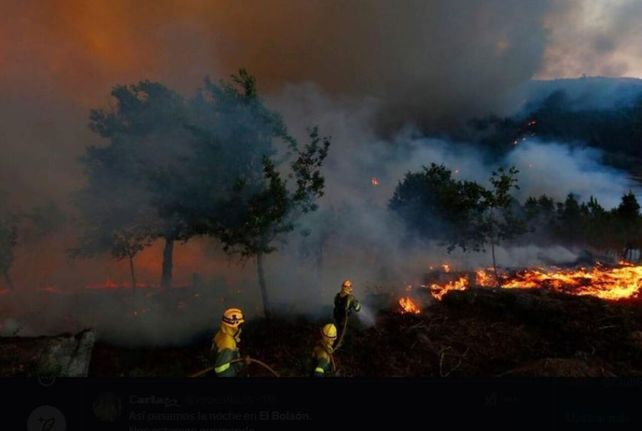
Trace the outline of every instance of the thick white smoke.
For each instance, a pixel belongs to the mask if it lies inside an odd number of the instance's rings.
[[[327,183],[327,195],[322,199],[319,211],[306,219],[301,227],[310,232],[309,236],[292,235],[282,253],[271,257],[270,277],[276,281],[274,286],[283,302],[292,301],[309,310],[319,309],[318,304],[329,304],[342,278],[352,278],[365,291],[374,292],[379,288],[399,287],[418,280],[429,266],[447,262],[462,269],[489,265],[490,257],[484,253],[447,252],[444,246],[408,243],[402,227],[386,208],[397,184],[408,171],[416,171],[433,162],[446,165],[460,178],[471,180],[487,185],[491,172],[499,166],[515,166],[520,169],[518,199],[546,194],[557,200],[564,200],[569,193],[576,193],[582,200],[594,195],[607,209],[617,205],[620,197],[633,186],[626,174],[600,164],[600,152],[564,143],[540,141],[536,139],[522,141],[501,160],[494,159],[481,148],[470,145],[422,135],[410,125],[389,139],[383,139],[374,133],[378,106],[376,101],[337,100],[329,97],[311,84],[298,86],[289,86],[273,103],[285,116],[288,124],[298,133],[297,126],[304,124],[318,124],[323,133],[333,136],[333,145],[324,171]],[[500,247],[497,252],[501,266],[516,267],[573,262],[577,257],[576,252],[559,246],[546,247],[521,246],[508,249]],[[299,287],[292,290],[291,283]]]

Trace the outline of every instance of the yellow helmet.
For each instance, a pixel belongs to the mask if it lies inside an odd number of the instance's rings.
[[[336,339],[337,335],[337,330],[335,325],[330,323],[325,325],[324,325],[321,331],[323,337],[329,339],[333,340]]]
[[[241,324],[245,322],[243,314],[241,310],[237,308],[229,308],[224,311],[221,321],[222,324],[231,328],[238,328]]]

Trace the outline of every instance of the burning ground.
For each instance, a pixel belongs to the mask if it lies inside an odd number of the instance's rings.
[[[344,376],[557,376],[636,376],[642,374],[642,308],[638,300],[607,301],[592,296],[568,294],[544,288],[506,289],[500,288],[474,288],[450,291],[437,300],[426,297],[427,306],[417,313],[402,312],[394,295],[383,294],[370,296],[366,301],[372,308],[376,303],[382,307],[376,316],[374,325],[367,327],[355,319],[343,346],[335,355],[339,375]],[[283,376],[301,376],[307,374],[308,359],[320,326],[325,321],[281,316],[270,321],[252,320],[245,329],[242,346],[243,352],[267,362]],[[207,355],[209,337],[204,336],[200,341],[182,348],[151,349],[127,349],[99,343],[94,354],[91,372],[95,376],[160,375],[184,376],[208,366]],[[251,368],[249,373],[254,376],[265,375],[261,369]]]
[[[642,303],[638,294],[642,284],[642,267],[629,265],[601,266],[588,268],[548,269],[532,269],[501,273],[501,288],[496,287],[492,274],[487,271],[459,272],[447,266],[434,269],[425,275],[425,283],[401,288],[396,292],[371,290],[364,300],[366,313],[375,309],[373,322],[366,323],[354,317],[343,345],[335,355],[339,376],[554,376],[585,377],[642,375]],[[200,331],[183,344],[170,346],[127,346],[100,338],[94,348],[89,369],[89,376],[187,376],[209,366],[208,353],[211,331]],[[318,329],[327,319],[284,313],[267,320],[259,318],[249,320],[243,333],[242,352],[270,364],[282,376],[303,376],[307,374],[308,358],[318,335]],[[14,359],[33,350],[24,343],[25,338],[4,338],[1,349],[13,355],[3,355],[2,371],[12,374],[37,374],[39,369],[27,366],[17,367]],[[192,288],[176,289],[172,292],[156,292],[150,287],[146,295],[167,296],[163,313],[193,313],[199,306],[187,299],[199,293]],[[151,309],[127,316],[131,325],[142,325]],[[250,376],[267,375],[258,367],[250,367]],[[119,287],[102,292],[116,298]],[[131,296],[126,287],[119,294]]]

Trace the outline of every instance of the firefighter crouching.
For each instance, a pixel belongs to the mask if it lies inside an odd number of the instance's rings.
[[[342,333],[346,326],[348,317],[349,317],[352,311],[358,312],[361,310],[361,306],[352,293],[352,282],[349,280],[345,280],[342,284],[340,292],[335,296],[334,303],[334,319],[339,332]]]
[[[241,327],[244,322],[244,317],[242,311],[237,308],[228,308],[223,314],[220,327],[212,340],[211,353],[214,358],[214,374],[218,377],[236,377],[239,373],[243,365],[240,356],[238,345],[240,341]]]
[[[321,336],[313,351],[313,366],[312,375],[315,377],[333,376],[334,372],[333,346],[337,338],[337,328],[332,324],[325,324],[321,331]]]

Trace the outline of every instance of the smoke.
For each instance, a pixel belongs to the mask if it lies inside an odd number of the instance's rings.
[[[603,165],[599,151],[566,143],[542,141],[532,138],[519,142],[513,150],[499,160],[476,145],[426,136],[412,126],[406,127],[389,139],[383,139],[374,132],[379,105],[376,100],[335,99],[312,84],[299,86],[290,85],[270,103],[285,114],[286,121],[303,137],[303,130],[297,130],[295,126],[311,122],[333,137],[333,145],[324,169],[327,193],[321,201],[319,211],[304,220],[298,233],[291,236],[283,251],[271,257],[269,273],[276,296],[287,302],[293,302],[308,312],[319,311],[324,304],[330,304],[342,279],[351,278],[363,296],[385,289],[398,289],[409,283],[417,283],[428,267],[448,262],[455,268],[468,269],[488,266],[492,260],[487,253],[464,253],[457,251],[450,254],[439,244],[425,244],[408,238],[400,221],[387,210],[387,203],[399,181],[410,171],[417,171],[431,163],[444,164],[460,179],[472,180],[487,186],[491,172],[499,166],[516,166],[519,170],[519,189],[516,197],[523,202],[527,197],[545,194],[561,202],[571,192],[586,200],[592,195],[607,208],[616,207],[623,193],[634,187],[626,173]],[[522,267],[532,265],[568,264],[579,257],[575,251],[553,245],[549,247],[525,246],[499,247],[497,253],[500,265],[506,267]]]
[[[518,199],[545,194],[561,201],[571,192],[586,200],[593,195],[607,208],[616,207],[622,195],[634,186],[627,173],[601,164],[600,150],[579,146],[574,143],[542,141],[535,138],[520,140],[508,154],[499,160],[478,145],[427,136],[411,126],[402,129],[389,139],[383,139],[374,132],[379,104],[372,100],[338,100],[309,84],[298,86],[288,86],[279,97],[270,102],[284,114],[287,122],[303,137],[303,130],[296,130],[296,126],[307,123],[318,124],[322,132],[331,135],[334,143],[325,167],[327,175],[327,196],[323,199],[326,206],[355,203],[385,205],[400,180],[408,171],[417,171],[431,163],[444,164],[460,179],[472,180],[487,185],[491,172],[499,166],[515,166],[520,170]],[[368,223],[367,213],[363,211],[364,223]],[[372,178],[377,178],[378,185],[373,186]]]
[[[642,33],[638,19],[642,11],[642,4],[637,0],[604,1],[600,0],[555,0],[544,24],[549,34],[549,42],[545,51],[543,66],[537,76],[544,78],[576,77],[583,75],[616,76],[642,76],[641,49],[638,41]]]
[[[481,3],[458,0],[405,1],[397,5],[384,0],[365,2],[272,0],[252,3],[219,0],[206,2],[159,0],[151,7],[132,1],[52,1],[45,5],[32,1],[4,3],[0,24],[0,184],[10,192],[13,203],[32,206],[48,198],[65,201],[69,192],[82,186],[82,172],[76,160],[86,146],[101,142],[86,129],[88,109],[107,104],[110,87],[145,79],[158,80],[183,92],[192,92],[206,75],[223,78],[243,65],[259,78],[261,92],[277,92],[288,82],[312,81],[331,94],[378,98],[385,107],[376,128],[381,129],[413,121],[425,127],[457,123],[473,115],[512,106],[512,89],[531,78],[539,67],[546,39],[542,25],[549,1],[528,2],[492,0]]]
[[[626,173],[605,166],[600,162],[601,154],[599,150],[582,147],[577,147],[559,143],[543,143],[536,140],[530,140],[520,143],[506,158],[507,164],[517,166],[520,171],[520,181],[523,187],[518,196],[524,199],[529,196],[535,196],[546,194],[561,202],[568,193],[574,193],[582,200],[586,201],[593,195],[605,208],[612,208],[618,205],[622,195],[630,189],[638,189],[633,184]]]
[[[297,137],[304,139],[306,125],[318,125],[323,134],[332,135],[333,144],[324,169],[327,185],[318,211],[306,217],[275,253],[266,257],[267,275],[272,303],[280,312],[291,315],[301,313],[330,320],[332,300],[344,278],[353,280],[357,296],[364,299],[375,293],[394,291],[406,285],[419,283],[428,268],[448,261],[455,270],[485,267],[492,261],[486,253],[447,252],[442,245],[409,240],[403,225],[386,207],[392,192],[405,173],[433,163],[444,164],[459,178],[473,180],[486,185],[491,171],[501,165],[516,165],[520,171],[520,199],[544,193],[562,201],[569,192],[585,198],[593,194],[607,207],[615,205],[622,194],[631,186],[623,173],[601,165],[599,152],[562,143],[541,142],[535,139],[522,141],[501,160],[494,159],[479,146],[425,135],[415,127],[407,126],[387,139],[375,131],[382,105],[377,99],[336,98],[312,83],[286,86],[278,95],[269,98],[269,105],[283,114],[286,122]],[[241,306],[250,317],[260,313],[261,307],[253,261],[241,265],[226,258],[215,241],[198,239],[176,248],[177,284],[192,285],[191,275],[205,278],[200,289],[177,290],[188,296],[179,299],[154,295],[137,298],[109,292],[60,297],[46,306],[38,299],[24,300],[22,307],[38,310],[39,324],[27,323],[21,333],[54,332],[64,326],[63,316],[72,316],[77,327],[96,326],[102,338],[128,343],[183,343],[200,333],[215,328],[217,315],[227,306]],[[497,248],[497,258],[502,267],[513,267],[570,263],[578,257],[574,251],[559,247],[514,246]],[[50,266],[50,276],[64,281],[61,287],[77,285],[82,268],[98,268],[102,261],[60,262]],[[140,278],[156,284],[160,262],[160,245],[154,245],[137,259]],[[127,280],[126,266],[110,263],[110,276],[118,280]],[[24,269],[32,252],[23,249],[20,260]],[[183,310],[172,309],[180,300],[186,305]],[[129,313],[126,321],[122,317],[123,309]],[[130,313],[138,313],[133,321]]]
[[[70,193],[85,184],[78,159],[86,146],[103,144],[87,127],[88,109],[107,105],[110,87],[143,79],[158,80],[187,95],[207,76],[224,77],[242,65],[257,76],[261,93],[269,95],[269,105],[283,114],[292,131],[303,140],[306,126],[318,124],[322,133],[333,136],[333,144],[325,167],[326,193],[317,212],[307,217],[276,253],[267,257],[267,276],[275,305],[284,312],[303,312],[330,319],[330,305],[342,279],[353,279],[359,297],[416,282],[428,266],[448,261],[461,268],[486,266],[490,260],[486,254],[446,253],[442,246],[409,243],[403,228],[385,207],[402,175],[432,162],[445,164],[460,178],[486,183],[491,170],[502,163],[520,168],[520,198],[543,192],[562,200],[568,192],[594,197],[611,207],[630,186],[624,174],[600,165],[599,153],[562,143],[523,141],[502,160],[491,159],[484,149],[470,143],[447,140],[439,132],[453,132],[470,117],[513,112],[521,103],[523,85],[534,76],[565,76],[586,71],[586,64],[602,64],[585,50],[571,65],[559,60],[576,48],[563,29],[573,29],[570,10],[558,1],[489,0],[481,3],[459,0],[425,0],[352,2],[275,0],[252,3],[228,1],[155,1],[153,6],[134,1],[52,1],[5,3],[0,21],[0,187],[7,190],[12,207],[27,209],[52,199],[68,210]],[[176,246],[176,285],[193,285],[193,278],[203,277],[201,300],[183,297],[188,311],[169,312],[164,299],[151,296],[141,300],[97,294],[81,298],[71,295],[25,297],[4,310],[6,316],[18,309],[28,311],[34,321],[23,322],[25,334],[54,332],[65,327],[67,317],[81,326],[97,326],[102,336],[127,342],[179,343],[200,330],[212,330],[224,306],[241,305],[250,317],[261,312],[253,262],[241,265],[224,257],[217,242],[201,239]],[[65,254],[76,234],[73,221],[55,235],[18,249],[13,272],[20,289],[52,286],[67,291],[109,279],[127,281],[127,264],[106,259],[70,261]],[[574,252],[561,248],[498,248],[498,257],[505,266],[573,261]],[[136,258],[139,279],[150,284],[158,284],[161,244],[155,244]],[[618,68],[617,49],[628,41],[614,38],[601,44],[610,61],[596,72],[613,73],[635,70],[633,63]],[[618,12],[608,34],[620,24],[632,25]],[[135,320],[121,318],[124,310],[143,313]]]

